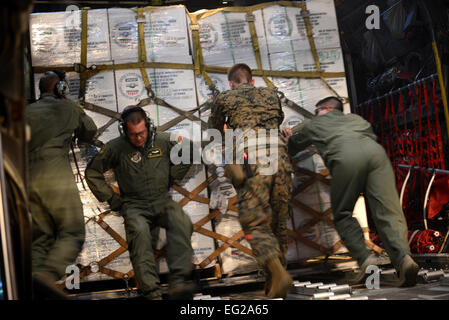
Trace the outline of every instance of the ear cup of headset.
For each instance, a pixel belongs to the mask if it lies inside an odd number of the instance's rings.
[[[57,82],[55,86],[55,94],[59,97],[64,97],[68,95],[70,91],[69,88],[68,84],[65,80],[61,80]]]
[[[69,94],[69,86],[66,80],[66,73],[63,71],[57,70],[51,71],[54,73],[58,76],[60,80],[55,84],[54,92],[57,97],[62,98]]]

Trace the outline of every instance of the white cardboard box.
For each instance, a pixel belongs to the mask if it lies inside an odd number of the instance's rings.
[[[192,247],[194,251],[193,262],[194,263],[198,264],[205,260],[208,256],[214,252],[215,248],[214,239],[205,235],[195,232],[192,235]],[[188,172],[186,177],[182,181],[178,181],[178,185],[188,191],[192,191],[206,180],[204,165],[198,165]],[[184,212],[188,215],[194,224],[205,217],[209,214],[209,207],[207,204],[201,203],[191,200],[183,208]],[[164,229],[160,228],[159,240],[157,246],[158,250],[164,247],[166,243],[166,234]],[[159,268],[159,272],[164,273],[168,272],[168,267],[165,258],[161,258],[158,264]],[[181,201],[185,197],[173,189],[171,189],[170,192],[172,199],[177,202]],[[205,198],[208,198],[207,187],[198,194],[198,195]],[[212,231],[212,224],[210,220],[204,225],[202,227],[208,230]],[[207,266],[208,267],[212,266],[215,262],[215,260],[210,262]]]
[[[230,246],[220,254],[222,270],[223,274],[231,275],[247,273],[255,271],[259,269],[258,264],[254,257],[232,246]],[[235,212],[227,209],[225,213],[221,213],[214,219],[215,231],[220,234],[229,238],[230,238],[242,230],[239,220],[238,212]],[[221,177],[214,180],[209,186],[210,192],[218,192],[225,198],[229,200],[235,197],[237,193],[229,178],[225,177]],[[251,247],[247,240],[242,236],[236,241],[251,250]],[[223,241],[217,240],[218,247],[224,245]],[[212,169],[209,169],[209,173],[213,173]]]
[[[267,55],[262,55],[262,65],[265,70],[294,71],[303,72],[316,72],[317,70],[315,61],[312,52],[309,50],[299,50],[294,52],[289,51],[278,53],[271,53]],[[321,71],[326,72],[344,72],[344,65],[342,52],[340,48],[334,48],[330,49],[319,49],[317,52],[319,58]]]
[[[77,177],[77,184],[83,208],[86,236],[82,250],[75,261],[85,267],[91,266],[92,273],[81,281],[95,281],[112,279],[111,277],[98,271],[97,263],[122,246],[98,224],[94,219],[102,213],[110,209],[106,202],[99,202],[91,192],[85,181],[84,182],[85,190],[81,182]],[[133,269],[129,256],[129,252],[126,251],[104,266],[107,268],[123,273],[127,273]],[[104,217],[103,221],[105,222],[126,241],[126,236],[124,224],[124,219],[116,212],[111,212]],[[81,156],[81,152],[76,152],[77,160],[81,173],[83,176],[87,163],[87,159]],[[72,154],[70,158],[73,172],[77,173]],[[114,177],[111,171],[106,174],[108,182]]]
[[[260,39],[259,44],[262,52],[271,53],[294,52],[300,50],[310,50],[310,45],[304,21],[299,8],[274,5],[254,12],[256,31]],[[310,12],[310,18],[315,45],[317,49],[332,48],[336,48],[340,47],[338,28],[334,4],[332,0],[315,0],[306,2],[307,8]]]
[[[326,85],[324,82],[319,79],[306,78],[308,79],[300,78],[273,78],[273,83],[278,87],[279,91],[283,92],[286,97],[313,114],[314,112],[316,103],[320,100],[326,97],[335,95]],[[347,97],[348,93],[345,78],[328,78],[327,81],[330,86],[342,97]],[[344,111],[349,113],[349,103],[344,103]],[[288,117],[293,116],[290,112],[288,107],[283,107],[284,113],[290,113]],[[297,115],[302,119],[302,115]]]
[[[257,262],[255,258],[232,246],[230,246],[220,254],[222,270],[223,274],[232,275],[248,273],[259,270]],[[227,213],[221,215],[216,219],[215,224],[216,232],[230,238],[237,233],[241,231],[241,226],[238,217],[238,213],[227,211]],[[251,247],[246,239],[243,236],[237,240],[240,244],[250,249]],[[219,240],[218,243],[219,247],[225,243]]]
[[[156,96],[164,100],[168,103],[184,111],[188,111],[196,108],[197,105],[193,70],[167,69],[146,69],[152,89]],[[136,104],[148,96],[144,84],[140,69],[129,69],[127,70],[119,70],[115,71],[116,79],[118,109],[120,113],[126,106]],[[156,126],[160,126],[180,115],[176,112],[166,107],[152,104],[145,107],[144,108],[153,120]],[[187,125],[191,125],[190,120],[184,120],[183,122],[173,129],[182,129],[187,121]]]
[[[317,212],[322,213],[331,207],[330,200],[330,187],[322,182],[316,182],[295,196],[296,199]],[[320,221],[304,232],[302,236],[318,244],[327,249],[332,248],[340,239],[340,238],[335,228],[324,221]],[[303,209],[292,205],[293,219],[295,230],[300,229],[309,223],[315,217]],[[324,255],[324,253],[300,241],[297,241],[298,255],[298,260],[302,262],[315,257]],[[322,158],[316,154],[311,157],[299,162],[297,166],[317,173],[321,172],[325,167]],[[311,176],[296,174],[293,181],[294,189],[311,178]],[[336,252],[341,253],[347,251],[343,246]],[[326,216],[332,221],[332,214]]]
[[[80,11],[68,11],[66,12],[36,13],[30,15],[31,54],[33,66],[71,65],[75,63],[80,63],[81,47],[81,15]],[[107,9],[95,9],[88,11],[87,52],[87,61],[89,65],[94,62],[109,61],[111,58],[107,13]]]
[[[198,21],[200,40],[202,51],[204,64],[216,66],[230,67],[237,63],[246,63],[251,69],[256,69],[257,65],[248,23],[246,19],[246,13],[234,12],[226,12],[222,11]]]
[[[163,7],[145,12],[145,22],[144,33],[147,62],[172,62],[185,63],[183,57],[190,55],[189,40],[187,31],[186,16],[186,11],[184,6],[177,6]],[[116,63],[133,62],[138,62],[138,32],[137,13],[130,9],[112,8],[108,9],[111,40],[112,58]]]

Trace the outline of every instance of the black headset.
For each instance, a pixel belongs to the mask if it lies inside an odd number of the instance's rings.
[[[119,129],[120,135],[125,136],[127,136],[127,127],[126,122],[128,117],[133,113],[138,112],[142,114],[144,118],[145,124],[148,131],[151,142],[153,144],[154,137],[156,132],[156,129],[153,122],[147,115],[147,114],[143,108],[139,107],[134,107],[124,110],[121,114],[121,121],[119,121]]]

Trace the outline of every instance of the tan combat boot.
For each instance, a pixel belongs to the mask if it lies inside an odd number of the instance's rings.
[[[282,265],[279,258],[275,258],[268,261],[266,266],[269,271],[271,279],[271,287],[267,295],[267,297],[271,299],[278,298],[284,298],[287,294],[289,289],[293,282],[293,280],[289,274]]]

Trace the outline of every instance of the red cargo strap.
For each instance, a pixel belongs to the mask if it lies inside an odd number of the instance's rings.
[[[421,93],[421,89],[418,84],[416,88],[418,119],[418,133],[417,142],[419,146],[418,152],[417,157],[418,155],[418,166],[422,167],[423,165],[424,167],[423,158],[423,152],[424,154],[423,145],[423,136],[422,123],[421,102],[421,97],[422,99]]]
[[[384,126],[384,122],[382,116],[382,105],[379,99],[378,102],[378,108],[379,112],[380,132],[380,143],[385,149],[385,141]]]
[[[396,114],[394,100],[394,96],[392,95],[389,97],[391,98],[391,102],[390,106],[392,114],[393,121],[394,127],[394,134],[395,138],[393,140],[393,145],[394,155],[393,153],[394,160],[393,165],[395,166],[400,163],[401,163],[404,157],[403,146],[403,141],[402,136],[400,133],[399,126],[398,126]]]
[[[411,164],[413,166],[418,165],[418,147],[417,140],[415,114],[415,110],[413,93],[411,89],[409,89],[410,105],[410,106],[412,113],[412,118],[413,128],[410,133],[412,146],[412,158],[413,160]]]
[[[429,97],[428,94],[427,85],[423,84],[425,103],[427,111],[427,134],[426,139],[428,151],[427,149],[427,166],[430,168],[435,168],[438,166],[436,162],[438,162],[436,160],[438,156],[438,150],[436,147],[437,143],[436,142],[437,137],[436,139],[435,133],[431,124],[430,115]]]
[[[388,114],[389,116],[389,108],[388,97],[386,97],[385,100],[385,117],[384,115],[385,126],[389,129],[387,130],[386,131],[385,142],[386,144],[387,154],[390,160],[392,161],[392,154],[390,150],[390,146],[391,128]]]
[[[407,119],[405,114],[404,103],[404,98],[402,92],[401,92],[399,97],[400,111],[401,113],[404,126],[403,129],[402,136],[405,141],[404,142],[404,155],[406,159],[405,163],[410,164],[411,164],[413,158],[412,141],[411,132],[409,132],[407,124]]]
[[[443,170],[445,170],[444,156],[442,141],[441,129],[439,119],[439,113],[438,106],[441,101],[437,98],[436,93],[436,82],[434,78],[432,83],[433,89],[432,97],[435,109],[435,118],[436,116],[435,125],[436,127],[438,148],[439,154],[438,158],[439,168]]]

